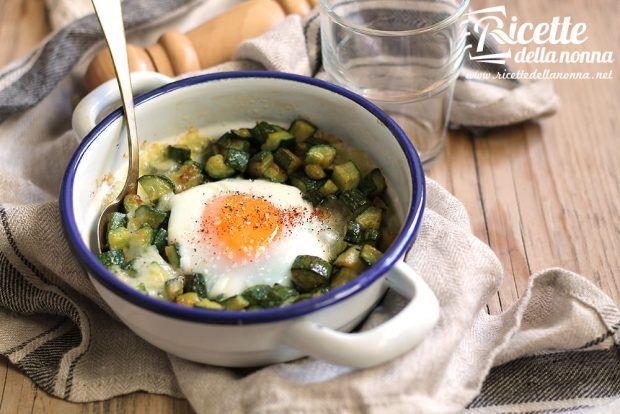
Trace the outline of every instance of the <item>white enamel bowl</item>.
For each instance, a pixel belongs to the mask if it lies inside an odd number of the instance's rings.
[[[401,259],[414,241],[422,216],[425,195],[424,174],[419,158],[403,131],[383,112],[365,99],[337,86],[307,77],[272,72],[235,72],[194,77],[173,82],[159,74],[143,73],[132,77],[136,90],[158,88],[137,98],[136,109],[140,139],[152,141],[177,136],[192,127],[204,127],[206,133],[219,134],[230,128],[250,125],[261,119],[285,125],[297,117],[311,119],[323,130],[333,133],[352,146],[364,150],[384,173],[388,182],[388,195],[403,226],[395,242],[378,263],[351,282],[320,297],[286,307],[244,312],[208,310],[184,307],[146,296],[123,283],[103,267],[92,252],[96,250],[96,223],[101,210],[100,178],[106,174],[126,168],[126,146],[120,108],[97,123],[98,118],[117,96],[115,83],[108,82],[87,96],[76,109],[73,128],[84,138],[68,167],[61,190],[61,214],[66,234],[77,258],[82,262],[98,292],[125,324],[137,334],[159,348],[186,359],[220,366],[254,366],[291,360],[307,355],[348,366],[365,367],[380,364],[408,351],[421,341],[437,321],[439,313],[438,303],[429,286]],[[361,333],[347,333],[359,324],[380,299],[388,286],[410,300],[401,312],[381,325]]]

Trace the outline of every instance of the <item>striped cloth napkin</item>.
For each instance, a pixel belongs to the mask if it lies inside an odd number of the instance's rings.
[[[94,290],[69,249],[62,232],[56,199],[64,168],[80,140],[70,129],[72,98],[80,95],[80,78],[102,39],[95,18],[88,16],[60,29],[26,58],[0,71],[0,220],[0,352],[47,393],[73,401],[101,400],[140,390],[187,398],[198,413],[223,412],[309,412],[474,413],[620,412],[620,361],[618,355],[620,309],[602,292],[583,277],[562,269],[550,269],[534,275],[517,303],[501,315],[488,315],[485,307],[503,279],[502,267],[490,248],[472,235],[469,220],[462,204],[430,179],[427,184],[428,202],[418,239],[406,260],[426,279],[441,303],[441,320],[427,339],[405,356],[370,370],[354,370],[308,358],[258,369],[223,369],[185,361],[153,348],[120,324]],[[458,82],[453,117],[454,124],[472,127],[501,125],[550,113],[557,103],[547,84],[488,85],[461,77]],[[237,51],[235,61],[210,70],[265,68],[320,76],[318,26],[315,15],[304,20],[292,15],[278,27],[259,38],[245,42]],[[152,43],[163,29],[184,31],[235,3],[235,1],[129,0],[125,2],[125,18],[133,43]],[[402,299],[391,291],[360,329],[368,329],[392,316],[403,306]],[[464,116],[464,108],[487,108],[476,118]],[[468,65],[464,72],[486,68]]]

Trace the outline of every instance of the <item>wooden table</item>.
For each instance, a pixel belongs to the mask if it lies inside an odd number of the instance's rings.
[[[615,69],[615,80],[562,80],[554,83],[563,104],[558,114],[540,121],[494,130],[478,137],[459,132],[449,133],[445,151],[429,174],[461,200],[469,211],[474,233],[493,248],[505,268],[505,277],[497,296],[489,304],[490,313],[499,313],[515,302],[527,284],[530,274],[549,267],[560,266],[585,275],[620,304],[620,120],[620,65],[615,66],[553,65],[553,70],[563,71]],[[143,413],[192,412],[187,402],[162,396],[137,393],[103,402],[73,404],[51,397],[39,390],[5,360],[0,360],[0,414],[33,412],[92,413]],[[549,0],[543,1],[529,0],[505,2],[490,0],[472,0],[472,9],[507,4],[509,14],[518,16],[521,21],[549,21],[554,16],[569,16],[588,25],[587,50],[613,50],[620,53],[620,31],[617,24],[618,0]],[[0,67],[23,54],[49,32],[42,0],[3,0],[0,4]]]

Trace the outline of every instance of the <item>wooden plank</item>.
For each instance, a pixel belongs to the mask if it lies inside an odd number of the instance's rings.
[[[19,414],[31,412],[37,392],[36,386],[28,378],[23,375],[14,367],[9,364],[2,395],[2,400],[0,400],[0,414]]]
[[[55,412],[66,414],[94,413],[117,414],[122,414],[126,413],[139,414],[169,413],[180,414],[189,414],[194,413],[186,400],[177,399],[166,396],[142,393],[135,393],[110,399],[110,400],[87,403],[72,403],[49,396],[39,390],[31,411],[34,414],[43,414]]]

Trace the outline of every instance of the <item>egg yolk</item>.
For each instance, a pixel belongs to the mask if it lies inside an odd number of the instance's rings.
[[[202,233],[206,241],[231,260],[251,260],[258,257],[265,252],[269,244],[278,239],[282,231],[283,225],[283,215],[280,209],[264,198],[245,194],[235,194],[217,197],[204,206],[202,221]]]

